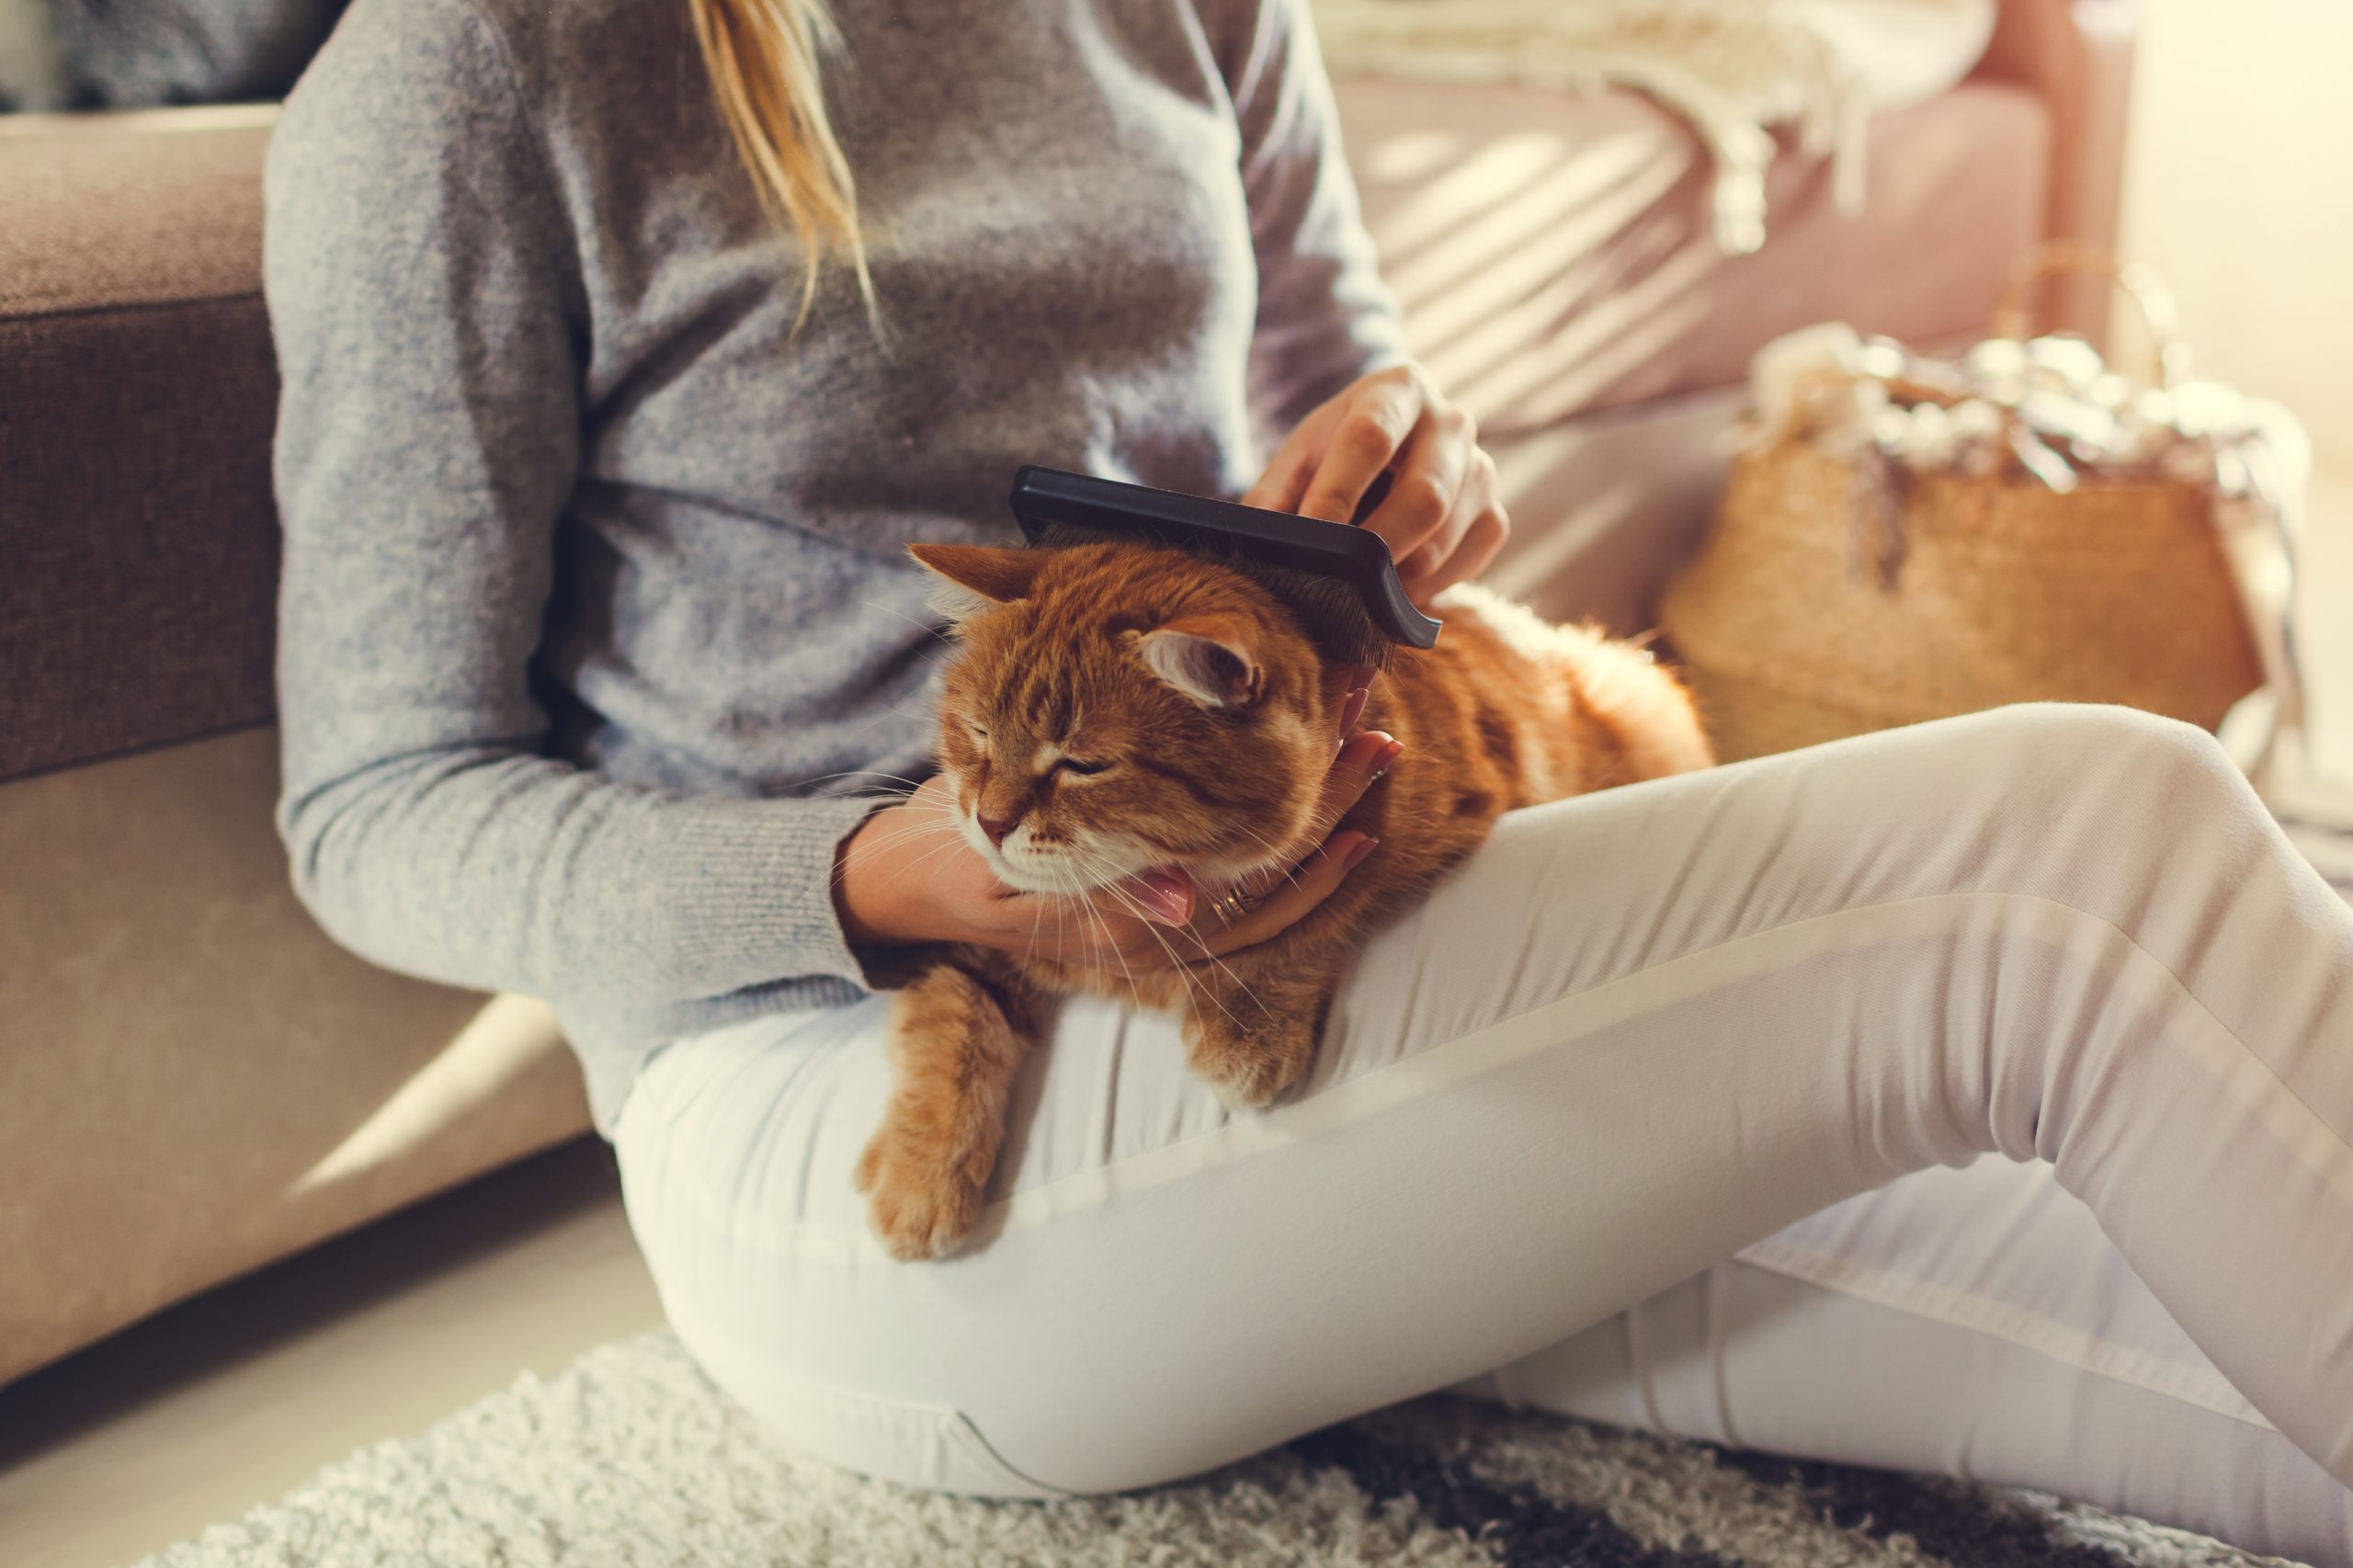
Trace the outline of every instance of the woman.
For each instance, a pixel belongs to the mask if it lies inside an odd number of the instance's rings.
[[[341,940],[397,969],[553,999],[619,1150],[631,1219],[679,1335],[717,1380],[790,1437],[850,1466],[915,1484],[1004,1496],[1137,1486],[1192,1472],[1391,1400],[1443,1386],[1769,1449],[2022,1481],[2321,1560],[2353,1556],[2353,924],[2201,733],[2120,710],[2018,709],[1515,813],[1474,861],[1362,957],[1306,1085],[1268,1114],[1232,1119],[1186,1073],[1169,1022],[1076,1003],[1027,1076],[983,1234],[947,1262],[895,1265],[868,1237],[850,1172],[882,1105],[886,1001],[869,993],[866,954],[938,937],[1015,944],[1085,913],[1007,893],[961,851],[911,860],[897,804],[863,788],[928,772],[936,642],[908,541],[1006,538],[1000,495],[1028,460],[1347,517],[1380,472],[1394,481],[1370,516],[1424,597],[1492,556],[1505,525],[1470,424],[1404,362],[1337,149],[1329,95],[1300,0],[842,0],[837,53],[805,0],[361,0],[287,108],[269,162],[268,297],[282,360],[284,828],[303,896]],[[1231,940],[1263,938],[1337,884],[1333,853]],[[1361,790],[1376,736],[1342,746],[1332,791]],[[1161,951],[1146,926],[1114,921],[1106,964]],[[1173,881],[1156,917],[1188,920],[1193,890]]]

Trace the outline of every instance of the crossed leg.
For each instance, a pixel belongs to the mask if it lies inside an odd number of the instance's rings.
[[[1023,1070],[1005,1148],[972,1248],[938,1264],[897,1265],[874,1244],[848,1176],[886,1093],[880,1005],[762,1021],[673,1045],[640,1081],[618,1134],[631,1217],[675,1324],[704,1366],[787,1436],[854,1467],[922,1485],[1026,1496],[1126,1488],[1191,1474],[1377,1405],[1510,1368],[1522,1398],[1581,1385],[1563,1343],[1637,1305],[1654,1327],[1689,1294],[1739,1283],[1737,1339],[1779,1348],[1737,1360],[1720,1396],[1730,1436],[1834,1456],[2002,1474],[2235,1537],[2349,1562],[2342,1487],[2353,1480],[2353,915],[2296,857],[2208,736],[2111,709],[2015,709],[1514,812],[1457,878],[1368,948],[1337,1003],[1309,1078],[1269,1112],[1233,1117],[1185,1071],[1174,1025],[1085,1003]],[[1898,1335],[1884,1353],[1919,1374],[1907,1408],[1832,1398],[1808,1372],[1861,1354],[1858,1279],[1774,1295],[1817,1226],[1876,1218],[1938,1247],[2001,1262],[1998,1229],[1970,1209],[1906,1208],[1982,1153],[2043,1164],[2107,1240],[2076,1223],[2104,1290],[2142,1279],[2175,1334],[2288,1440],[2222,1452],[2260,1429],[2222,1397],[2165,1396],[2184,1412],[2175,1428],[2124,1397],[2047,1397],[2049,1372],[2002,1358],[1961,1390],[1924,1365],[1952,1350]],[[2029,1310],[2047,1288],[2044,1231],[1999,1268],[1956,1286]],[[2186,1462],[2257,1477],[2262,1509],[2207,1514],[2211,1492],[2165,1479]],[[2032,1429],[2063,1408],[2079,1465]]]

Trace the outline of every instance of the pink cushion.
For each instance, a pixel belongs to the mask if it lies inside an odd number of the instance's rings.
[[[1649,99],[1625,90],[1579,97],[1510,86],[1355,80],[1336,84],[1347,150],[1386,274],[1405,306],[1413,346],[1441,383],[1495,433],[1540,428],[1587,412],[1738,381],[1756,347],[1793,327],[1835,318],[1914,342],[1952,337],[1985,323],[2008,267],[2041,235],[2050,131],[2042,102],[2024,88],[1975,80],[1917,108],[1879,117],[1871,130],[1868,205],[1851,221],[1835,210],[1826,164],[1786,149],[1771,174],[1766,248],[1745,258],[1719,255],[1708,220],[1711,168],[1692,132]]]

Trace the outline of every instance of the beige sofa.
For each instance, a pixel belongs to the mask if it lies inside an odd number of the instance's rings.
[[[291,901],[272,829],[271,604],[277,546],[267,471],[275,386],[258,286],[259,174],[267,108],[0,121],[0,1382],[201,1289],[586,1129],[580,1082],[542,1007],[449,991],[380,972],[334,949]],[[1520,535],[1498,578],[1553,610],[1642,624],[1656,584],[1704,520],[1722,469],[1717,448],[1748,352],[1774,333],[1827,316],[1925,341],[1981,324],[2011,257],[2046,233],[2112,238],[2131,10],[2115,0],[2009,0],[1988,61],[1961,89],[1874,126],[1870,206],[1853,222],[1832,211],[1823,168],[1793,154],[1774,174],[1770,243],[1753,258],[1718,257],[1702,222],[1705,176],[1695,141],[1644,99],[1342,80],[1339,98],[1369,214],[1426,358],[1479,415],[1500,460]]]

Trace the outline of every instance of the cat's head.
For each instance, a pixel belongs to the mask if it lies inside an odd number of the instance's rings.
[[[1335,733],[1318,652],[1267,591],[1233,571],[1176,552],[1114,544],[1041,550],[916,544],[911,553],[939,578],[933,603],[955,625],[961,648],[945,674],[939,761],[954,788],[960,830],[1009,887],[1071,894],[1158,866],[1182,866],[1204,882],[1233,878],[1297,857],[1332,759]]]

